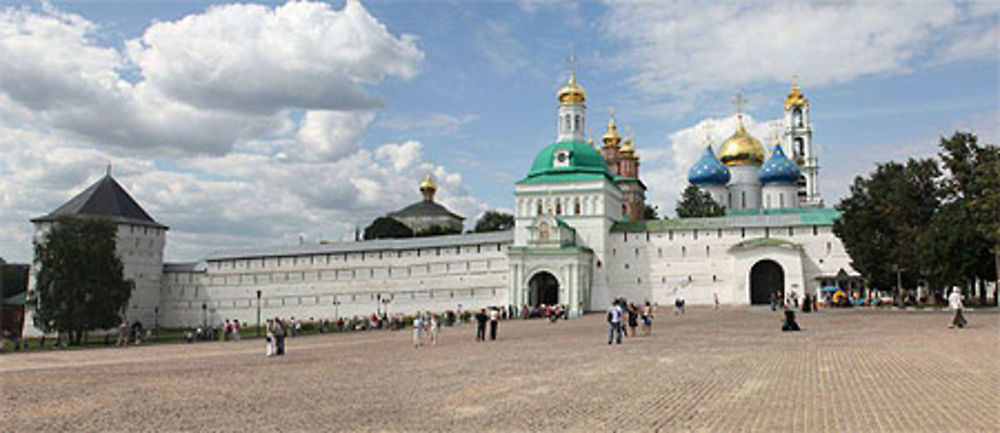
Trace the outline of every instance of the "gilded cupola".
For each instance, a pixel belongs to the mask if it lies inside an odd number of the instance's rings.
[[[434,194],[436,193],[437,187],[430,173],[427,173],[424,179],[419,183],[419,189],[424,198],[425,201],[433,201]]]
[[[810,104],[802,92],[797,80],[797,76],[793,79],[792,88],[785,101],[784,108],[786,111],[791,109],[793,107],[808,107]]]
[[[557,95],[558,101],[562,104],[583,104],[586,99],[586,90],[576,81],[574,72],[571,72],[567,84],[560,88]]]
[[[612,107],[611,112],[608,124],[606,133],[603,135],[602,140],[605,147],[617,147],[621,142],[621,137],[618,132],[616,123],[614,115],[614,110]]]
[[[743,124],[743,116],[739,113],[737,129],[734,134],[727,139],[723,144],[720,151],[719,158],[721,162],[728,166],[743,165],[759,165],[764,162],[765,154],[764,149],[760,142],[747,132]]]

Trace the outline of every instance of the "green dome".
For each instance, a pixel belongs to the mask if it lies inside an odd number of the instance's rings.
[[[580,174],[593,174],[607,176],[606,161],[598,151],[586,143],[582,142],[558,142],[548,146],[539,152],[534,159],[531,169],[524,180],[534,180],[541,181],[540,177],[549,177],[549,175]],[[568,160],[560,162],[557,161],[557,155],[568,155]]]

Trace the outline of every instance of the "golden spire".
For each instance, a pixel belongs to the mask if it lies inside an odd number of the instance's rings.
[[[602,138],[605,147],[617,147],[621,141],[621,137],[618,132],[615,120],[615,111],[614,107],[611,107],[610,112],[610,116],[608,124],[607,131]]]
[[[703,128],[705,132],[705,143],[707,146],[711,146],[711,131],[714,127],[714,126],[713,122],[709,120],[710,121],[706,121],[703,125]]]
[[[576,59],[571,45],[569,59],[568,60],[570,72],[569,78],[567,84],[560,89],[557,94],[558,101],[562,104],[581,104],[585,102],[586,98],[586,92],[584,88],[578,84],[575,78],[575,61]]]
[[[436,183],[434,181],[429,171],[423,180],[419,185],[419,189],[425,200],[426,201],[433,201],[433,197],[437,189]]]
[[[786,111],[794,107],[808,107],[809,103],[802,92],[798,82],[798,75],[793,73],[792,82],[792,88],[786,99],[784,106]]]
[[[638,157],[633,142],[633,134],[631,130],[627,124],[626,129],[627,132],[624,144],[621,149],[621,154],[622,158],[629,159],[637,159]]]
[[[587,143],[590,147],[594,147],[593,132],[593,130],[592,126],[588,126]]]

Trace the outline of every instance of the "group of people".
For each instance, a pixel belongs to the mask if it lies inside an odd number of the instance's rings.
[[[490,331],[490,340],[496,340],[498,325],[501,315],[500,310],[496,308],[491,308],[487,314],[487,309],[483,308],[479,312],[475,314],[475,319],[477,323],[477,334],[476,341],[486,341],[486,325],[488,320]]]
[[[280,318],[267,319],[265,336],[266,348],[266,357],[279,356],[283,356],[285,352],[286,325],[291,325],[286,323]],[[295,329],[294,326],[290,328]]]
[[[639,306],[628,302],[623,298],[619,298],[613,302],[607,313],[607,321],[609,325],[608,344],[610,345],[614,342],[621,344],[623,335],[630,337],[635,337],[640,321],[642,325],[642,333],[645,337],[651,334],[652,320],[654,316],[653,307],[648,301]]]
[[[437,315],[429,312],[425,315],[417,312],[412,322],[413,328],[413,342],[415,349],[424,345],[424,335],[428,334],[431,346],[436,345],[439,337],[441,322]]]

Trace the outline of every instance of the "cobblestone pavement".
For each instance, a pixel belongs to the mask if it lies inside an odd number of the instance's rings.
[[[831,312],[799,315],[804,333],[781,333],[776,312],[740,309],[715,311],[695,309],[680,317],[663,310],[656,319],[653,336],[627,339],[623,345],[607,346],[603,314],[552,324],[539,320],[501,323],[498,342],[475,343],[473,327],[445,328],[438,346],[413,349],[409,332],[374,332],[289,339],[287,357],[266,360],[262,341],[5,355],[0,357],[1,431],[180,431],[342,431],[375,430],[414,431],[766,431],[771,432],[818,431],[997,431],[1000,421],[1000,331],[996,309],[968,314],[972,329],[946,329],[949,313],[895,312]]]

